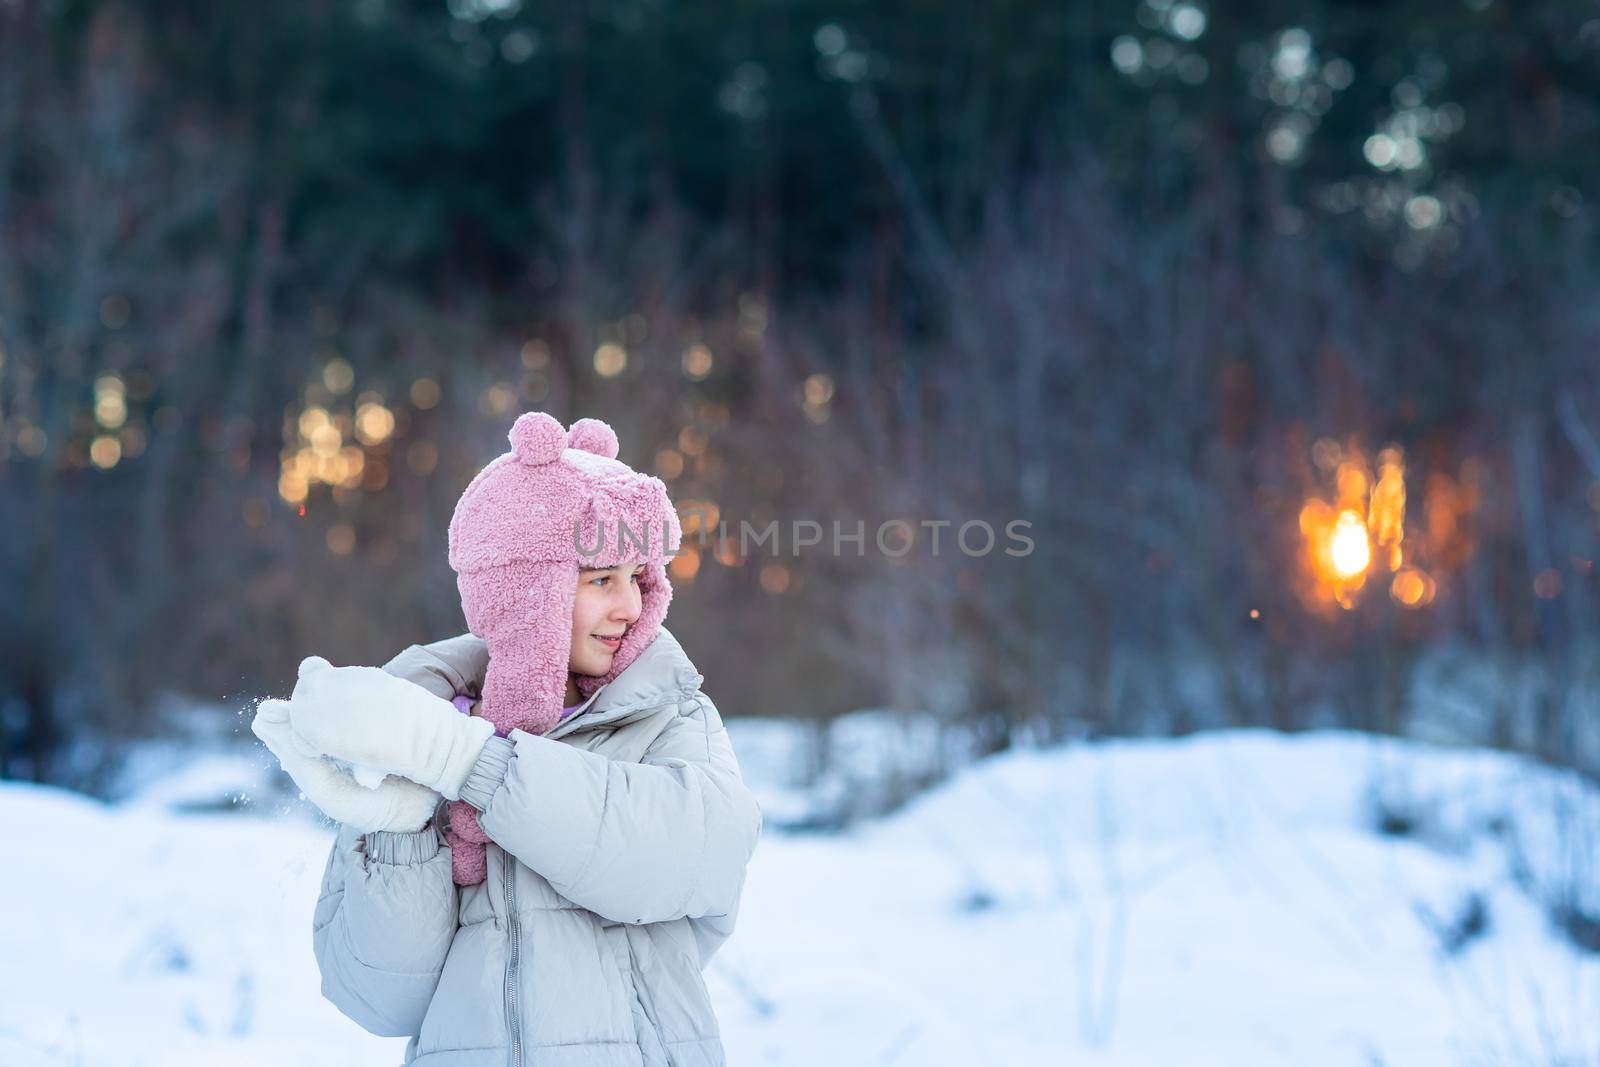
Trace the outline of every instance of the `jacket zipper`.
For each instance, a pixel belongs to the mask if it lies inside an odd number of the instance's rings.
[[[514,877],[515,865],[509,853],[503,853],[504,886],[508,919],[509,945],[505,982],[505,1003],[509,1034],[509,1067],[521,1067],[522,1054],[519,1013],[517,1007],[518,974],[520,943],[520,926],[515,898]]]

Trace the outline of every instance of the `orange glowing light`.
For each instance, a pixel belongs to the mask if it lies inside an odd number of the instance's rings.
[[[1303,566],[1299,591],[1307,606],[1318,611],[1353,608],[1370,575],[1391,572],[1388,589],[1391,600],[1405,609],[1418,609],[1433,603],[1443,574],[1463,564],[1473,545],[1465,520],[1476,509],[1478,464],[1470,459],[1463,463],[1460,481],[1438,471],[1430,475],[1423,504],[1421,528],[1406,529],[1405,454],[1393,444],[1378,451],[1375,472],[1362,449],[1354,443],[1322,438],[1312,447],[1312,463],[1331,484],[1332,494],[1309,493],[1299,511]],[[1547,579],[1542,590],[1548,593],[1553,583]]]
[[[791,573],[788,567],[781,563],[774,562],[765,565],[760,569],[759,580],[764,591],[773,595],[781,595],[788,589],[791,583]]]
[[[1379,475],[1377,484],[1373,487],[1368,508],[1367,526],[1371,532],[1373,542],[1379,547],[1388,549],[1386,564],[1390,571],[1398,571],[1401,566],[1406,497],[1403,465],[1400,450],[1392,445],[1379,453]]]
[[[691,582],[700,568],[701,559],[699,550],[692,546],[683,544],[668,566],[669,574],[674,581]]]
[[[1319,440],[1312,456],[1316,465],[1332,475],[1334,503],[1313,495],[1302,506],[1298,521],[1303,541],[1305,570],[1310,584],[1301,592],[1308,605],[1321,610],[1335,604],[1347,610],[1353,608],[1373,563],[1375,547],[1385,549],[1384,562],[1392,568],[1398,566],[1398,530],[1403,526],[1404,492],[1398,449],[1383,450],[1379,477],[1375,480],[1364,453],[1352,443],[1347,446],[1326,438]]]
[[[1347,510],[1340,513],[1330,538],[1329,553],[1334,569],[1341,578],[1350,579],[1364,572],[1371,562],[1371,554],[1366,527],[1358,513],[1352,510]]]
[[[1407,567],[1398,571],[1391,582],[1390,595],[1400,605],[1407,608],[1417,608],[1425,606],[1433,600],[1436,590],[1435,579],[1417,568]]]

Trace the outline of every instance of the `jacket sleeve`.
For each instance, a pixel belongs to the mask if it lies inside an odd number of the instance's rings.
[[[341,825],[327,861],[313,920],[313,946],[324,997],[368,1031],[379,1036],[417,1035],[457,928],[457,889],[452,878],[450,849],[441,842],[435,822],[415,833],[372,832],[365,835]],[[449,699],[466,688],[460,669],[471,667],[474,639],[470,634],[425,646],[412,645],[390,661],[385,670]]]
[[[470,633],[423,645],[411,645],[390,660],[383,668],[386,672],[414,683],[447,701],[463,693],[477,698],[487,668],[488,654],[486,642]]]
[[[679,705],[677,715],[649,746],[639,763],[618,761],[548,738],[513,729],[509,738],[491,738],[469,777],[461,796],[481,812],[479,823],[487,835],[572,901],[611,921],[643,925],[679,918],[725,920],[736,913],[746,870],[761,831],[762,813],[752,793],[745,786],[724,725],[710,700],[698,692]]]
[[[341,825],[327,862],[314,915],[313,945],[324,997],[374,1036],[417,1035],[438,981],[457,926],[456,891],[452,876],[450,852],[431,825],[418,833],[361,833]]]
[[[700,966],[703,971],[717,951],[731,936],[734,931],[744,884],[744,876],[742,873],[740,881],[728,903],[727,910],[687,919],[695,942]]]

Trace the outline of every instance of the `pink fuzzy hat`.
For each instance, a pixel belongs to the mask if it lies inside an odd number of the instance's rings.
[[[579,419],[567,431],[549,413],[531,412],[518,417],[509,434],[512,449],[481,470],[460,497],[449,527],[449,554],[469,629],[487,643],[489,658],[480,711],[503,737],[513,728],[542,735],[560,720],[569,674],[570,638],[579,569],[643,562],[640,616],[628,629],[606,676],[576,676],[576,685],[585,698],[620,674],[656,638],[673,594],[665,567],[682,540],[681,526],[663,483],[616,460],[619,439],[609,425],[594,418]],[[458,801],[451,809],[451,835],[479,845],[475,859],[456,849],[456,882],[467,885],[483,880],[482,833],[471,806]]]

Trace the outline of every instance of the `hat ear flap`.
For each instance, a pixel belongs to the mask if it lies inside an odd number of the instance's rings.
[[[464,611],[473,633],[484,639],[489,658],[483,686],[481,713],[503,737],[513,728],[536,734],[545,733],[559,721],[570,675],[570,643],[578,573],[571,563],[536,563],[520,563],[458,577]]]

